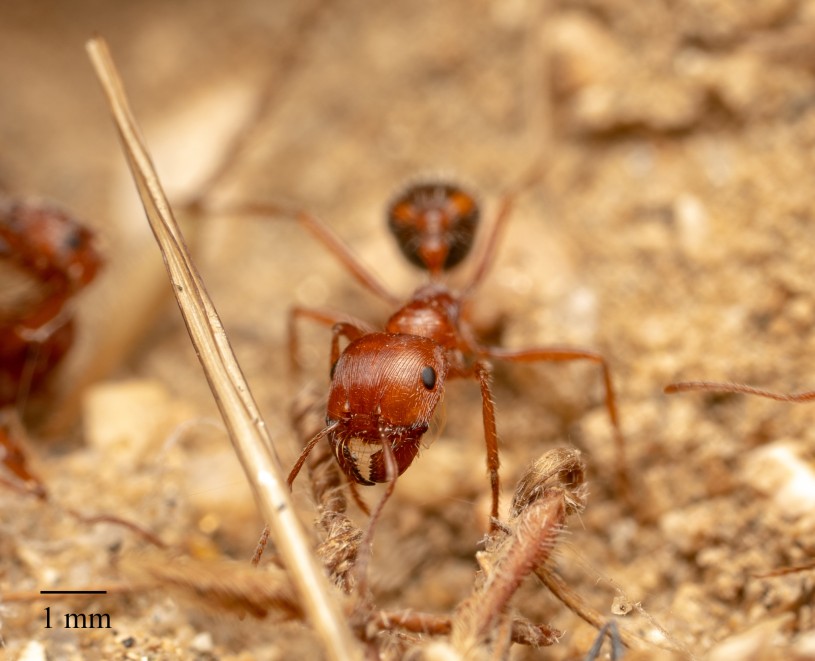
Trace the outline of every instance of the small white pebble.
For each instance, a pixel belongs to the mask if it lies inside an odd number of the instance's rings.
[[[795,643],[792,652],[799,658],[815,658],[815,631],[803,632]]]
[[[426,646],[422,651],[421,658],[425,661],[454,661],[461,659],[461,655],[449,643],[438,641],[433,641]]]
[[[788,613],[761,623],[745,631],[740,632],[720,642],[712,649],[707,657],[708,661],[729,661],[733,659],[763,658],[773,639],[783,627],[788,626],[793,618],[792,613]]]
[[[781,513],[792,518],[797,518],[815,509],[815,473],[811,466],[799,457],[794,447],[784,442],[780,442],[754,450],[745,458],[741,472],[742,481],[757,491],[771,498],[772,502],[780,509]]]
[[[212,637],[209,632],[200,632],[192,640],[190,646],[193,651],[200,653],[211,653],[214,648]]]
[[[707,239],[708,231],[708,213],[702,202],[696,197],[690,194],[684,193],[677,197],[674,206],[675,215],[679,232],[679,241],[686,250],[693,253],[703,246]]]
[[[30,641],[23,649],[19,656],[17,657],[17,661],[46,661],[47,658],[44,645],[38,641]]]
[[[158,442],[159,430],[166,425],[170,412],[170,394],[166,387],[158,381],[147,379],[133,379],[129,380],[104,382],[95,385],[86,393],[83,403],[86,437],[91,446],[112,456],[140,457]]]

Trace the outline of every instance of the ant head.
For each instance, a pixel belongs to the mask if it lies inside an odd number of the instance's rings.
[[[344,420],[346,425],[371,426],[366,433],[372,438],[379,438],[380,422],[389,428],[426,427],[442,395],[449,367],[444,348],[430,338],[398,333],[369,333],[351,342],[345,349],[333,369],[331,388],[329,394],[328,412],[330,420]]]
[[[468,254],[472,247],[480,215],[479,207],[474,196],[457,184],[441,181],[422,181],[410,185],[393,199],[388,208],[388,225],[396,239],[402,252],[411,263],[436,275],[457,266]]]
[[[55,276],[64,281],[70,289],[77,290],[88,284],[95,276],[102,265],[103,260],[96,247],[95,233],[74,219],[64,211],[47,203],[32,201],[18,201],[2,198],[0,202],[0,241],[14,254],[16,259],[27,264],[44,278]]]

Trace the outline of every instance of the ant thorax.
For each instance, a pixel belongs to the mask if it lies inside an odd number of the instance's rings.
[[[406,304],[390,317],[385,326],[385,330],[390,333],[401,333],[429,338],[449,351],[462,350],[459,328],[460,302],[442,285],[432,283],[420,288]]]

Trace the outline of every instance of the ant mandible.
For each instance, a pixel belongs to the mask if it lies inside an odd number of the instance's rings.
[[[0,406],[7,406],[41,388],[72,345],[75,332],[73,319],[68,304],[73,297],[93,280],[104,261],[96,249],[94,233],[61,210],[52,205],[38,202],[23,202],[0,196],[0,261],[16,272],[16,286],[9,286],[4,294],[0,312]]]
[[[294,307],[289,316],[290,355],[296,363],[298,319],[307,319],[331,328],[331,376],[325,427],[308,442],[287,478],[291,486],[312,448],[326,437],[361,509],[369,512],[356,490],[356,485],[389,484],[372,518],[373,523],[392,491],[396,480],[414,461],[448,379],[467,378],[478,381],[481,391],[487,465],[492,493],[491,526],[495,526],[499,515],[499,456],[494,404],[491,386],[491,361],[527,362],[588,360],[601,366],[605,390],[605,401],[618,449],[618,476],[623,489],[627,486],[622,436],[609,366],[601,354],[580,348],[561,346],[509,349],[481,345],[467,316],[468,304],[494,261],[497,246],[517,194],[529,181],[503,196],[487,242],[468,281],[459,293],[451,290],[445,282],[445,274],[460,264],[472,250],[481,212],[474,196],[462,187],[449,181],[427,180],[411,184],[391,201],[387,212],[389,228],[405,258],[428,273],[428,280],[403,304],[358,261],[348,247],[319,218],[304,212],[290,213],[343,263],[365,288],[398,308],[379,332],[363,321],[325,309]],[[248,204],[232,211],[242,214],[261,215],[281,213],[267,205]],[[350,342],[341,352],[340,339]]]

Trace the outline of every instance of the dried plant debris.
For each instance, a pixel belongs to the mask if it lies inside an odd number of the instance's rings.
[[[290,581],[283,569],[268,564],[262,572],[244,562],[231,562],[221,559],[214,561],[197,560],[177,555],[142,555],[125,558],[120,564],[121,573],[134,584],[134,591],[159,589],[192,602],[195,608],[204,607],[217,613],[243,617],[247,615],[260,619],[266,618],[272,620],[304,620],[304,614]]]
[[[387,611],[374,608],[363,602],[355,618],[369,637],[376,631],[403,631],[435,637],[446,636],[451,653],[467,658],[504,658],[512,643],[537,647],[555,644],[562,634],[550,625],[533,623],[511,612],[510,601],[522,582],[533,572],[544,565],[552,553],[569,514],[581,511],[585,505],[584,465],[577,450],[554,450],[542,457],[524,476],[513,500],[512,516],[507,524],[499,526],[486,540],[486,548],[476,556],[481,570],[475,575],[475,589],[450,616],[409,611]],[[319,550],[335,580],[352,593],[354,585],[346,579],[354,565],[354,555],[362,533],[346,520],[337,528],[327,522],[329,509],[323,508],[317,525],[328,535]],[[314,485],[324,485],[324,462],[313,461],[312,476]],[[425,649],[428,659],[442,653],[442,643],[436,643]],[[327,493],[319,486],[314,491],[318,500]],[[335,505],[343,499],[331,498]]]
[[[697,658],[780,661],[813,658],[812,567],[815,550],[813,407],[723,393],[662,395],[665,384],[696,379],[749,384],[761,392],[800,393],[813,389],[814,324],[812,171],[815,128],[815,21],[810,3],[788,0],[635,3],[621,0],[553,2],[274,2],[147,3],[136,12],[118,4],[31,2],[0,7],[0,82],[2,86],[0,189],[8,201],[44,195],[75,213],[98,239],[106,267],[53,320],[73,319],[77,333],[57,368],[0,389],[26,427],[3,426],[0,468],[0,633],[8,659],[113,658],[221,659],[317,657],[321,644],[297,614],[274,606],[280,554],[273,546],[230,593],[210,564],[228,558],[224,578],[251,556],[262,523],[221,427],[162,451],[180,427],[217,416],[166,277],[79,43],[101,30],[119,56],[149,144],[196,259],[287,469],[323,421],[323,403],[298,439],[288,438],[287,407],[296,388],[287,376],[286,316],[292,305],[331,308],[381,326],[391,309],[371,301],[297,223],[220,214],[246,199],[322,217],[400,297],[418,282],[387,236],[382,205],[389,193],[418,173],[446,170],[478,192],[486,216],[529,163],[544,156],[544,177],[518,203],[473,310],[475,326],[497,346],[586,345],[602,352],[612,366],[636,517],[610,478],[616,454],[594,369],[554,365],[498,367],[493,378],[504,500],[543,450],[570,444],[583,452],[591,488],[589,505],[554,541],[554,549],[493,619],[482,612],[465,627],[476,651],[505,654],[509,640],[532,642],[544,623],[565,633],[554,646],[511,645],[511,658],[583,659],[609,620],[616,622],[626,659]],[[297,506],[356,638],[383,659],[461,655],[451,647],[463,602],[512,587],[478,572],[476,553],[498,562],[478,540],[489,524],[478,388],[449,387],[446,422],[400,482],[374,533],[367,603],[357,580],[368,522],[323,443],[295,486]],[[34,268],[22,268],[0,249],[0,326],[47,301],[47,287]],[[109,588],[106,598],[54,598],[53,608],[109,612],[114,630],[44,629],[42,588]],[[297,348],[304,381],[327,393],[329,330],[307,328]],[[149,577],[149,590],[119,567],[146,557],[169,575]],[[492,543],[519,544],[506,510]],[[89,391],[118,390],[122,408]],[[208,617],[196,585],[221,615]],[[138,401],[134,383],[151,384],[151,394]],[[358,489],[369,505],[381,491]],[[606,635],[599,659],[611,652]]]
[[[585,507],[585,488],[582,461],[575,450],[554,450],[533,465],[515,495],[512,519],[488,537],[485,550],[477,554],[481,570],[474,576],[475,584],[472,594],[450,615],[377,608],[356,594],[353,578],[354,554],[340,550],[344,544],[355,550],[363,533],[349,522],[345,529],[325,525],[327,509],[322,512],[318,524],[326,539],[318,550],[330,574],[348,595],[345,610],[359,637],[369,645],[369,652],[389,659],[412,648],[423,658],[439,658],[445,648],[457,658],[505,658],[512,644],[540,647],[555,644],[563,634],[547,624],[536,624],[513,612],[509,601],[527,576],[544,565],[553,551],[567,515]],[[268,554],[261,570],[246,563],[195,559],[184,555],[153,552],[131,555],[116,562],[120,581],[109,586],[111,593],[147,594],[157,592],[173,595],[191,608],[203,608],[216,614],[276,621],[304,621],[304,614],[285,571],[274,562],[276,556]],[[329,500],[335,507],[343,498]],[[348,531],[354,532],[350,544],[347,539]]]
[[[568,515],[582,510],[585,506],[584,466],[577,450],[553,450],[537,461],[523,477],[514,497],[509,522],[488,537],[485,550],[477,555],[480,569],[473,594],[458,607],[453,625],[450,647],[465,658],[502,658],[508,653],[509,643],[517,640],[517,627],[508,610],[510,600],[526,577],[550,558]],[[553,644],[560,636],[559,632],[547,626],[535,627],[526,623],[526,631],[535,630],[538,635],[528,643],[536,646]]]

